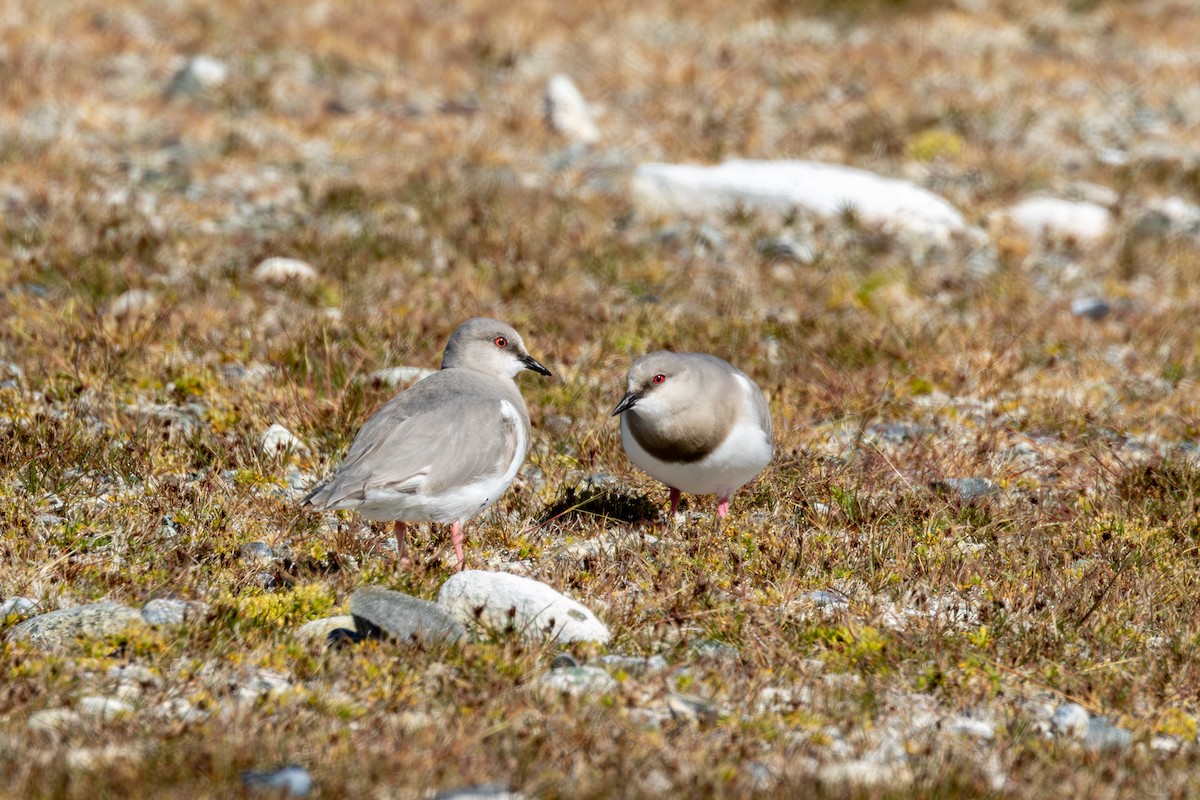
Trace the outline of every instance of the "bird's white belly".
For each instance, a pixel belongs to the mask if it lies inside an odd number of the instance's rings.
[[[772,445],[766,434],[755,424],[738,424],[714,451],[702,459],[689,463],[665,462],[656,458],[640,446],[629,430],[627,422],[622,417],[621,424],[622,442],[627,453],[633,463],[657,480],[689,494],[714,494],[724,498],[749,481],[771,461]]]
[[[515,468],[511,475],[497,476],[490,480],[478,481],[438,494],[407,493],[384,489],[370,490],[358,510],[361,516],[371,520],[445,523],[468,519],[485,510],[507,489],[515,476]]]

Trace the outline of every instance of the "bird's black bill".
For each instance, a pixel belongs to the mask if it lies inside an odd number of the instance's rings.
[[[612,416],[617,416],[635,405],[641,396],[630,391],[622,399],[613,412]]]
[[[549,370],[531,356],[527,355],[521,359],[526,369],[536,372],[545,376],[551,376],[552,374]]]

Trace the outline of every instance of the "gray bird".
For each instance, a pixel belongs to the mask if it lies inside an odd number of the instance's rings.
[[[635,465],[670,488],[672,519],[678,508],[681,492],[716,495],[718,521],[727,515],[731,495],[760,472],[772,459],[774,442],[769,405],[761,390],[747,375],[720,358],[706,354],[657,351],[636,359],[627,373],[627,392],[612,414],[621,416],[620,425],[623,448]]]
[[[406,522],[449,522],[459,570],[465,565],[462,524],[491,505],[510,486],[527,452],[530,436],[529,412],[513,378],[525,369],[549,376],[550,372],[529,354],[519,334],[511,326],[490,318],[474,318],[457,327],[446,344],[440,371],[425,378],[385,403],[363,424],[335,475],[305,498],[301,505],[315,510],[350,509],[370,520],[393,521],[400,561],[407,564],[405,542]]]

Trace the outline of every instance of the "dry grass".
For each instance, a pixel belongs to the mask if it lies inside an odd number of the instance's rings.
[[[1143,239],[1128,217],[1097,247],[1041,247],[995,227],[996,269],[971,278],[956,252],[922,259],[880,233],[818,222],[819,263],[804,267],[763,256],[757,245],[779,222],[738,215],[719,221],[724,246],[706,249],[696,228],[641,216],[621,188],[633,163],[747,156],[820,158],[919,179],[980,223],[1023,193],[1094,181],[1119,191],[1123,209],[1168,193],[1197,201],[1195,54],[1200,14],[1187,3],[863,2],[635,3],[89,3],[16,0],[0,11],[0,359],[23,370],[0,394],[0,596],[33,596],[46,610],[109,598],[136,605],[163,595],[204,601],[210,615],[185,626],[50,655],[0,643],[0,793],[15,797],[232,796],[241,771],[296,761],[310,768],[324,796],[405,797],[470,783],[504,779],[530,796],[800,796],[1194,796],[1200,643],[1198,339],[1200,249],[1194,236]],[[433,366],[452,327],[479,312],[511,320],[556,378],[522,381],[536,430],[525,479],[468,532],[474,565],[514,562],[597,611],[614,632],[613,652],[664,655],[681,670],[627,681],[602,701],[544,701],[528,689],[559,649],[503,641],[423,653],[376,642],[337,652],[295,642],[290,631],[372,581],[430,599],[449,573],[445,532],[417,532],[427,562],[404,574],[353,523],[336,532],[277,493],[295,467],[322,474],[389,390],[355,378],[394,364]],[[709,500],[690,500],[706,517],[607,557],[560,558],[563,543],[597,536],[666,503],[666,491],[629,467],[609,416],[631,357],[657,346],[718,352],[758,379],[771,396],[779,447],[774,467],[736,497],[727,529],[708,532]],[[975,712],[996,722],[995,743],[937,737],[908,746],[908,786],[855,789],[818,783],[807,760],[828,761],[827,725],[865,741],[916,696],[944,713]],[[107,669],[140,663],[160,676],[129,717],[50,737],[27,730],[29,714],[113,690]],[[601,111],[599,150],[556,169],[564,144],[543,129],[539,98],[547,76],[566,70]],[[1042,735],[1032,706],[1072,699],[1135,733],[1132,750],[1100,755]],[[230,66],[227,84],[200,98],[163,97],[180,57],[201,52]],[[670,688],[709,697],[722,712],[714,721],[645,723]],[[307,288],[261,287],[250,271],[273,254],[306,259],[321,276]],[[280,671],[294,686],[275,698],[236,703],[230,687],[255,667]],[[315,453],[292,462],[264,457],[257,441],[275,421],[295,432]],[[974,501],[931,488],[942,478],[990,476],[1004,492]],[[1114,298],[1116,312],[1098,323],[1071,315],[1070,300],[1082,292]],[[850,607],[829,617],[807,613],[801,597],[818,588],[844,592]],[[273,592],[239,547],[260,540],[289,556],[272,564]],[[613,493],[566,515],[586,475],[616,476]],[[1102,146],[1171,151],[1113,166],[1093,156]],[[209,714],[193,722],[161,718],[154,709],[176,697]],[[736,659],[703,661],[689,648],[704,639],[737,647]],[[810,692],[787,707],[755,704],[768,686]],[[152,292],[154,304],[122,315],[113,302],[131,288]],[[132,410],[153,404],[192,411],[172,422]],[[886,422],[922,426],[902,442],[877,434]],[[1007,785],[992,786],[980,753],[994,753]],[[1181,746],[1172,756],[1146,746],[1164,733]],[[260,368],[260,377],[231,381],[229,367]],[[897,607],[920,610],[901,627],[889,624]],[[756,784],[751,764],[765,765],[774,778]]]

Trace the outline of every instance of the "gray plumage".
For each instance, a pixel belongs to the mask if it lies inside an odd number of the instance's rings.
[[[518,332],[495,319],[475,318],[460,325],[448,340],[441,369],[388,401],[363,424],[336,473],[302,501],[302,506],[318,510],[351,509],[368,519],[395,521],[398,545],[403,556],[403,522],[454,522],[453,534],[461,565],[461,523],[488,507],[508,488],[526,454],[530,435],[529,411],[512,378],[526,368],[549,376],[549,371],[529,355]]]

